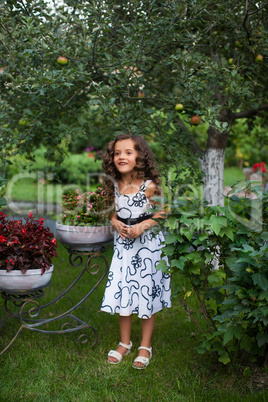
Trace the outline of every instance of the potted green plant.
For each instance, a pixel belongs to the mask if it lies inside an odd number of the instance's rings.
[[[90,191],[88,192],[80,193],[78,189],[69,192],[63,195],[61,204],[62,212],[59,221],[56,222],[57,233],[61,241],[72,249],[79,251],[93,251],[101,248],[103,244],[110,242],[113,238],[114,231],[110,223],[110,216],[111,210],[102,188],[100,187],[94,192]]]
[[[53,270],[52,260],[57,254],[56,250],[57,242],[49,228],[45,227],[43,218],[38,219],[34,219],[32,211],[24,221],[15,219],[8,219],[6,215],[0,212],[0,291],[20,292],[39,289],[48,285],[50,281]]]

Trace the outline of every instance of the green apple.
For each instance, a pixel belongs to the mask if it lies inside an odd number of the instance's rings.
[[[263,62],[263,56],[261,55],[257,55],[255,59],[255,62],[259,63]]]
[[[68,60],[67,58],[63,56],[59,56],[57,59],[57,63],[61,65],[66,65],[68,61]]]
[[[178,112],[183,110],[184,108],[183,104],[179,103],[175,105],[175,110],[178,111]]]
[[[233,58],[229,58],[229,60],[228,61],[231,66],[233,63]]]
[[[191,124],[196,126],[200,124],[201,123],[201,119],[197,114],[195,117],[194,115],[191,119]]]
[[[19,125],[22,127],[25,127],[27,123],[27,120],[23,118],[22,117],[19,121]]]
[[[242,48],[242,47],[241,43],[237,40],[235,42],[235,47],[238,48]]]

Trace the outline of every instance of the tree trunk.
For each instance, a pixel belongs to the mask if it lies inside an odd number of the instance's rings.
[[[203,194],[204,198],[208,203],[210,205],[217,205],[224,206],[223,185],[224,161],[225,156],[225,152],[229,131],[221,133],[217,131],[214,127],[210,126],[208,130],[208,138],[206,150],[201,160],[201,168],[205,175],[203,179]],[[230,121],[230,116],[221,116],[220,120]]]
[[[209,205],[224,205],[223,188],[223,177],[224,167],[225,149],[217,148],[210,148],[212,147],[206,149],[206,150],[201,161],[201,166],[202,170],[205,174],[205,177],[203,179],[203,195],[206,201],[208,201]]]

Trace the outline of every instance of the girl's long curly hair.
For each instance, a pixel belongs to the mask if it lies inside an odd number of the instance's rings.
[[[155,159],[153,153],[150,149],[146,141],[140,136],[136,135],[124,134],[119,134],[114,140],[109,143],[105,153],[103,159],[102,167],[105,174],[104,181],[104,187],[105,193],[108,199],[111,200],[114,198],[114,182],[121,179],[121,175],[116,168],[114,164],[114,151],[116,142],[123,140],[130,139],[134,142],[134,146],[136,151],[138,152],[138,156],[136,160],[136,166],[133,168],[136,173],[136,178],[144,180],[152,180],[158,187],[160,184],[159,173]],[[160,195],[160,191],[155,194]]]

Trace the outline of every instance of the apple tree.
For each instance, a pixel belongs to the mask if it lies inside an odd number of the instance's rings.
[[[79,136],[88,136],[88,116],[101,115],[106,124],[109,139],[115,134],[121,132],[133,132],[161,142],[166,151],[166,160],[176,172],[178,182],[198,176],[199,161],[204,174],[204,196],[211,205],[222,204],[224,156],[230,131],[234,123],[241,118],[248,118],[253,125],[256,115],[260,118],[263,125],[267,125],[267,23],[265,2],[224,0],[218,3],[207,0],[169,0],[165,1],[151,0],[124,2],[117,0],[63,0],[59,1],[23,0],[4,0],[0,6],[0,65],[2,69],[0,76],[1,97],[0,124],[1,128],[0,155],[2,162],[2,176],[9,156],[18,153],[31,153],[34,147],[43,143],[48,149],[48,158],[58,156],[59,161],[65,145]],[[98,128],[91,125],[90,136],[99,136]]]

